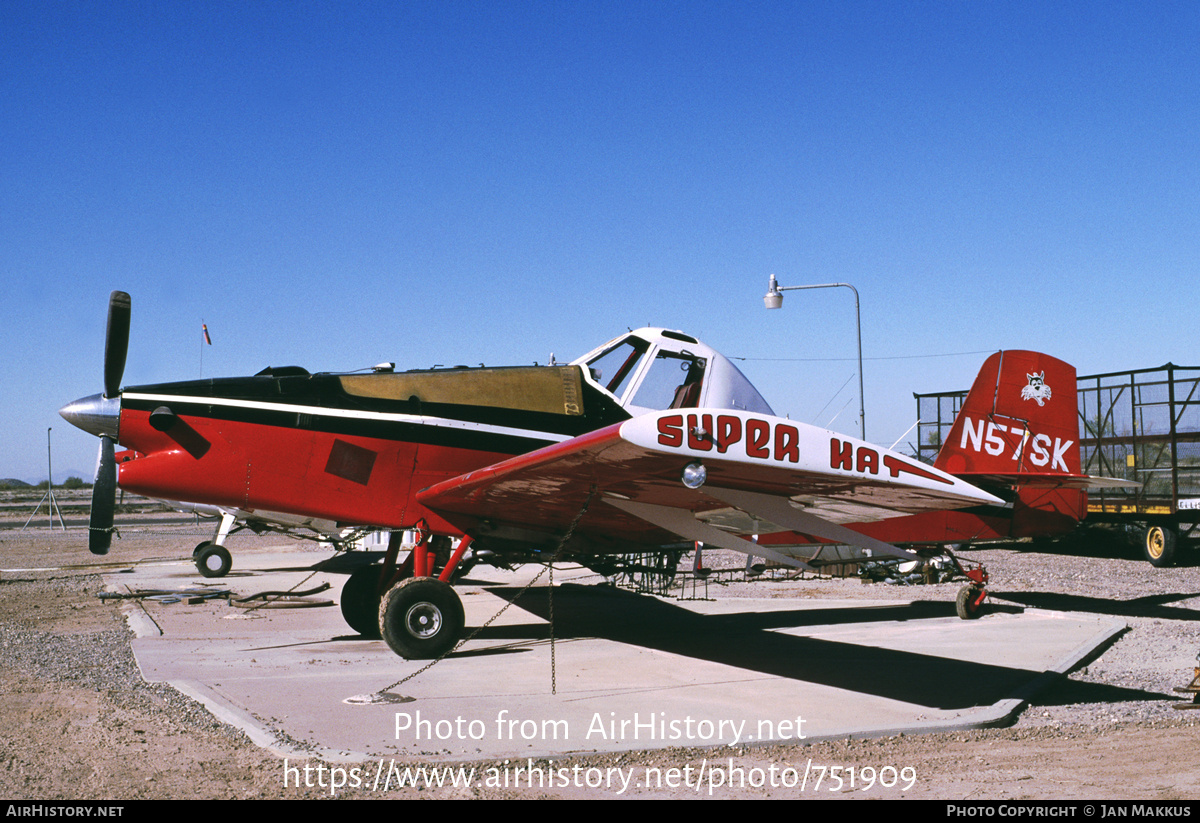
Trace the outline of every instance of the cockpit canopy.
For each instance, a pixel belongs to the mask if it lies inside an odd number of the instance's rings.
[[[628,333],[609,342],[576,360],[571,364],[585,366],[584,373],[596,386],[610,394],[632,415],[675,408],[725,408],[774,415],[772,409],[735,365],[724,356],[694,338],[680,332],[654,328],[642,328]]]

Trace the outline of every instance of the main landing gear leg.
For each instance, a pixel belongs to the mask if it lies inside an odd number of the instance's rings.
[[[350,575],[343,587],[340,605],[343,616],[349,626],[365,638],[383,638],[396,653],[408,659],[427,659],[441,656],[453,648],[460,638],[465,622],[461,601],[450,584],[470,545],[471,539],[465,537],[451,555],[449,537],[427,536],[417,544],[402,563],[397,562],[403,538],[403,532],[392,532],[383,564],[364,566]]]
[[[433,557],[448,546],[425,546],[423,541],[414,552],[416,556],[414,568],[427,572],[402,581],[384,594],[379,607],[378,622],[381,635],[393,651],[407,659],[431,659],[440,657],[452,650],[460,638],[465,624],[462,602],[449,583],[470,543],[470,538],[464,538],[437,578],[432,577]]]

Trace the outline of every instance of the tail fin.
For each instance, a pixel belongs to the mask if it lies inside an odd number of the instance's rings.
[[[935,467],[980,485],[1014,486],[1013,536],[1061,531],[1072,527],[1086,513],[1086,480],[1081,473],[1075,367],[1048,355],[1027,351],[1002,351],[989,357],[981,369],[935,461]]]
[[[935,467],[959,476],[990,476],[1016,483],[1021,479],[1036,482],[1035,477],[1056,476],[1061,480],[1081,474],[1075,367],[1045,354],[1026,351],[1002,351],[990,356],[981,369],[935,461]]]

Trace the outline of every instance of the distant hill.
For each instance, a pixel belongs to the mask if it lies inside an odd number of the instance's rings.
[[[45,480],[38,484],[31,483],[13,478],[0,479],[0,491],[14,491],[39,488],[45,490]],[[69,489],[90,487],[91,483],[77,475],[72,475],[63,480],[61,480],[55,484],[55,489]]]

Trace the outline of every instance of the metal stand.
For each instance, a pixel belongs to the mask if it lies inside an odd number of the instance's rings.
[[[20,531],[24,531],[37,514],[43,504],[47,504],[49,520],[49,529],[54,530],[54,517],[57,512],[61,528],[65,533],[66,527],[53,490],[50,444],[50,433],[52,429],[48,427],[47,434],[48,462],[48,471],[47,492],[34,509]]]

